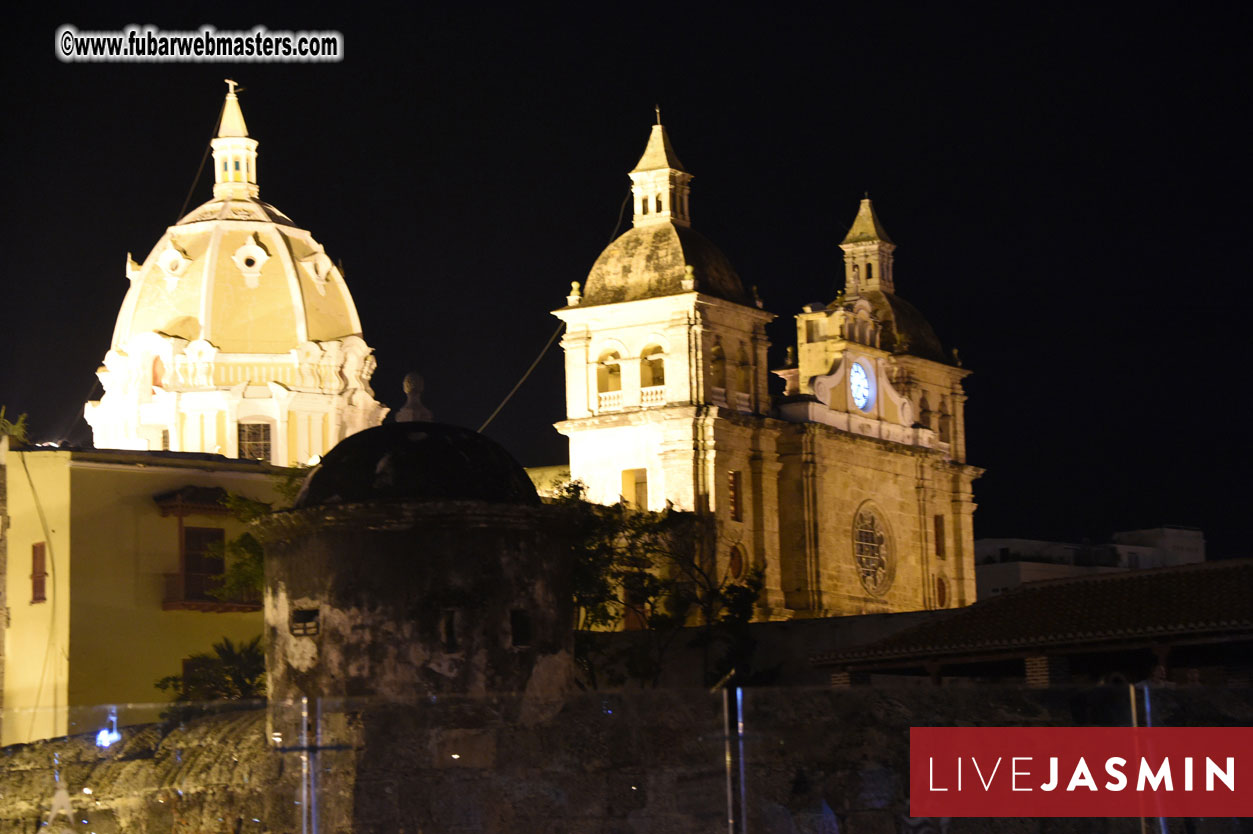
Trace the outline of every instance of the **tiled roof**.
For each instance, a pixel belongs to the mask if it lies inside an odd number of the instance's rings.
[[[1032,583],[867,645],[811,658],[814,663],[822,665],[909,658],[929,658],[976,653],[1013,654],[1039,647],[1163,639],[1180,636],[1253,634],[1253,559],[1240,559],[1150,570],[1132,571]]]
[[[180,488],[154,495],[153,499],[164,515],[183,515],[191,512],[213,515],[225,515],[229,512],[224,503],[227,491],[220,487],[207,487],[187,485]]]

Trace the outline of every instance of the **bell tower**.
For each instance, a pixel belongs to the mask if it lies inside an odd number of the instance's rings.
[[[589,499],[608,505],[622,500],[642,508],[711,512],[718,521],[716,551],[719,567],[735,580],[757,565],[766,572],[767,596],[777,585],[777,536],[766,535],[775,487],[773,437],[764,427],[769,411],[766,323],[774,318],[744,286],[729,260],[715,245],[690,227],[690,175],[680,161],[660,119],[651,129],[644,153],[630,173],[635,223],[599,255],[582,289],[576,283],[567,298],[568,305],[553,312],[567,324],[562,346],[565,352],[567,418],[556,426],[570,440],[571,476],[587,485]]]
[[[871,199],[867,195],[861,201],[857,215],[848,233],[840,245],[844,253],[845,277],[845,295],[852,297],[870,291],[894,292],[893,255],[896,245],[886,234],[875,212]]]
[[[630,174],[634,209],[633,225],[637,227],[668,222],[685,227],[691,226],[688,201],[691,175],[685,171],[672,146],[667,132],[661,121],[658,106],[656,123],[652,129],[644,154]]]
[[[217,135],[211,142],[214,160],[215,182],[213,193],[216,199],[236,199],[257,198],[259,194],[256,165],[258,141],[249,137],[237,96],[237,82],[227,78],[228,91],[223,107]]]

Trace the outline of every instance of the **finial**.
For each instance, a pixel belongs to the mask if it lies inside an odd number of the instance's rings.
[[[693,291],[696,287],[696,279],[694,265],[685,265],[684,270],[684,275],[681,281],[681,286],[683,291]]]
[[[580,303],[582,296],[580,288],[580,283],[577,281],[572,281],[570,287],[570,291],[567,297],[568,306],[576,306]]]
[[[396,422],[428,422],[433,420],[433,416],[429,409],[425,407],[421,400],[421,396],[424,390],[424,381],[421,375],[415,372],[411,372],[404,378],[403,389],[407,397],[406,403],[396,414],[395,418]]]
[[[662,124],[661,120],[659,104],[655,104],[656,120],[657,126]]]
[[[868,190],[865,190],[863,199],[870,199],[869,196]]]
[[[236,93],[237,82],[229,78],[224,80],[228,85],[228,95],[235,95]]]

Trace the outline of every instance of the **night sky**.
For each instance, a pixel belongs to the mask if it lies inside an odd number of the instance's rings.
[[[969,461],[988,470],[976,484],[976,535],[1099,540],[1113,530],[1172,523],[1203,527],[1213,555],[1248,555],[1248,298],[1250,13],[1247,6],[1139,5],[1132,12],[1053,4],[1036,12],[935,3],[918,9],[865,3],[833,5],[820,15],[718,11],[686,16],[674,9],[586,6],[587,11],[370,12],[356,5],[325,15],[297,9],[236,16],[230,7],[120,12],[49,11],[5,26],[3,293],[0,404],[30,415],[35,439],[91,440],[82,415],[126,288],[125,253],[142,260],[179,213],[219,113],[227,75],[238,79],[250,134],[260,141],[260,194],[314,234],[343,267],[379,364],[374,390],[393,409],[404,403],[399,380],[412,369],[427,377],[427,404],[441,421],[477,428],[521,375],[558,324],[550,314],[609,241],[657,104],[693,183],[693,226],[718,244],[774,313],[772,363],[780,365],[802,303],[830,301],[842,274],[839,244],[866,190],[897,247],[897,292],[922,310],[974,375],[967,380]],[[330,29],[344,32],[347,58],[340,64],[63,64],[54,59],[53,34],[63,22],[87,31],[150,23],[166,28]],[[556,347],[487,431],[529,466],[566,460],[566,442],[550,425],[564,416],[561,352]],[[206,165],[190,206],[209,199],[213,175]]]

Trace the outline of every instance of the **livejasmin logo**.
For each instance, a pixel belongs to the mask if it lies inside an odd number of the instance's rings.
[[[1253,728],[910,728],[911,815],[959,817],[1086,817],[1253,816]]]

